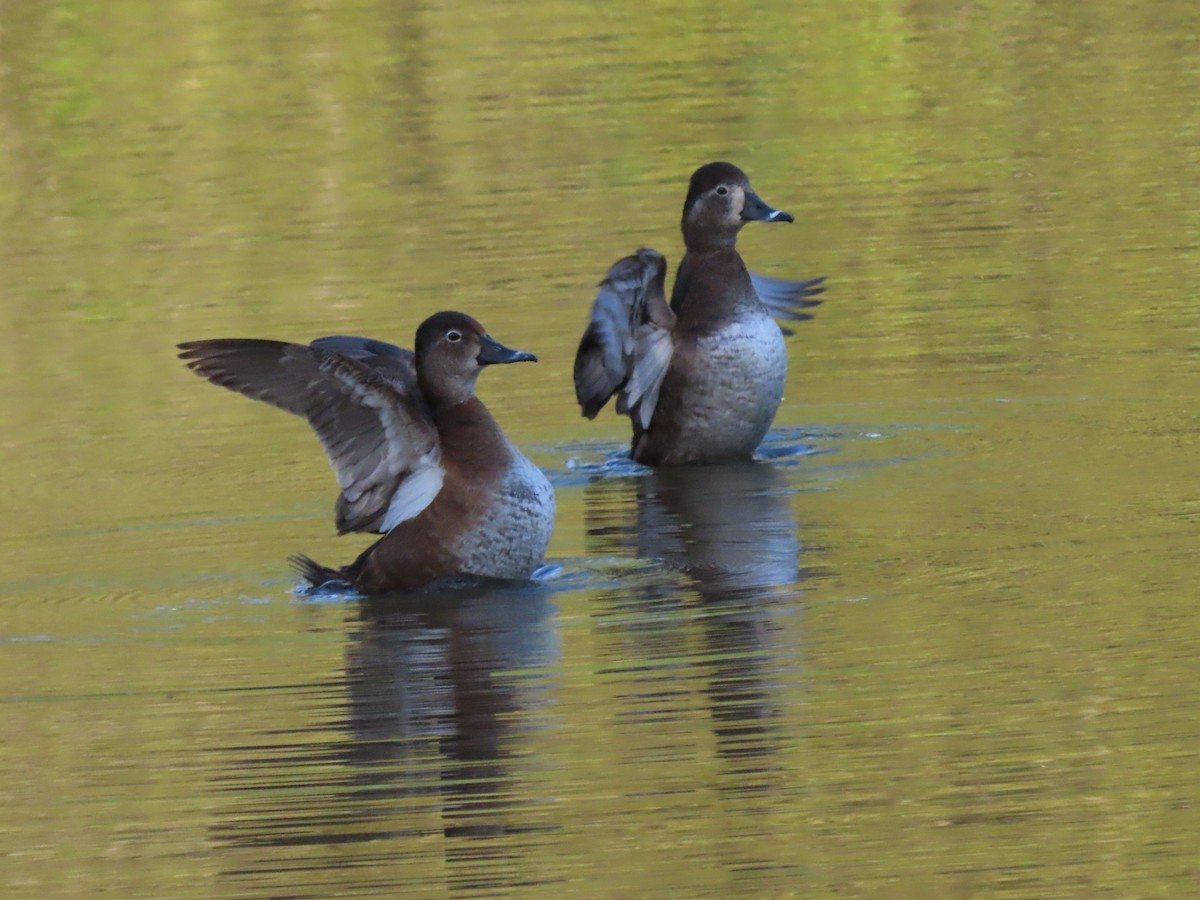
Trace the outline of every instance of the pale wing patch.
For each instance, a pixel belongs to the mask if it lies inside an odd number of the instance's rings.
[[[403,522],[415,517],[428,507],[441,490],[444,481],[445,471],[440,462],[440,453],[435,450],[422,456],[415,464],[411,473],[401,483],[393,495],[379,529],[381,533],[387,533]]]
[[[366,419],[355,427],[348,418],[343,421],[338,430],[322,436],[342,490],[342,501],[339,505],[339,526],[385,533],[401,522],[418,515],[440,491],[444,473],[440,465],[440,451],[432,428],[419,427],[408,409],[396,400],[394,387],[375,379],[364,379],[353,366],[347,366],[335,355],[323,369],[340,383],[344,392]]]
[[[639,329],[634,367],[620,398],[622,412],[636,410],[642,429],[648,428],[658,399],[659,392],[672,358],[674,345],[671,332],[651,325],[646,325]]]
[[[666,267],[664,258],[655,251],[643,248],[633,255],[621,259],[611,267],[600,287],[592,307],[591,317],[576,354],[574,376],[577,399],[585,416],[593,419],[613,395],[617,395],[618,410],[624,412],[624,404],[631,399],[628,383],[637,368],[646,328],[672,330],[676,317],[667,304],[663,290]],[[644,391],[640,389],[636,392],[639,397]]]
[[[354,449],[361,455],[354,469],[338,470],[339,486],[344,490],[350,489],[357,483],[374,483],[399,476],[408,469],[420,467],[430,455],[431,450],[412,446],[422,437],[414,432],[410,419],[403,415],[391,398],[376,386],[358,381],[351,373],[338,369],[333,373],[344,385],[346,391],[361,408],[371,410],[382,428],[384,448],[373,454],[363,454],[361,445]],[[425,451],[416,461],[411,459],[414,448]]]

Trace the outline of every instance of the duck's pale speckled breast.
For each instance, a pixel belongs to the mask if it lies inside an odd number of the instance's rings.
[[[747,456],[754,452],[769,428],[782,399],[787,369],[787,350],[781,330],[772,317],[760,307],[745,314],[714,332],[698,339],[686,379],[681,414],[677,420],[678,434],[673,446],[685,452],[700,450],[705,457]]]
[[[542,471],[510,443],[512,462],[497,490],[497,499],[482,522],[459,540],[456,550],[463,573],[507,579],[523,579],[529,577],[543,562],[555,519],[555,499],[553,489]]]

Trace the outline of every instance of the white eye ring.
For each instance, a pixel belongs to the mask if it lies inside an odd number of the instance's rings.
[[[462,334],[458,331],[452,330],[447,333],[446,337],[448,341],[452,343],[456,343],[462,340]]]
[[[716,188],[716,193],[721,196],[726,196],[729,192],[728,188],[723,185]]]

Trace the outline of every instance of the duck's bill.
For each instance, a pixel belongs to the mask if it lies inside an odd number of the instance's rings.
[[[741,216],[744,221],[794,222],[793,216],[787,212],[773,208],[762,200],[759,196],[748,189],[745,193],[745,200]]]
[[[481,340],[481,348],[476,361],[481,365],[513,363],[524,361],[537,362],[537,357],[533,353],[509,348],[501,344],[490,337],[485,335]]]

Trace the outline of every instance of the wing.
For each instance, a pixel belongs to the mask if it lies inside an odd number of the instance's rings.
[[[309,346],[268,340],[205,340],[179,344],[180,356],[194,372],[212,382],[305,418],[316,432],[335,471],[341,491],[336,508],[337,530],[385,532],[422,511],[440,490],[443,474],[437,430],[416,386],[416,379],[392,378],[403,366],[398,362],[387,373],[371,362],[328,349],[339,341],[360,341],[364,339],[328,338]],[[379,348],[357,347],[365,353],[392,346],[377,341]]]
[[[760,300],[768,309],[774,318],[792,321],[810,320],[814,315],[801,311],[821,304],[821,300],[813,298],[824,292],[824,277],[801,281],[794,281],[769,277],[750,271],[751,281]],[[786,334],[793,334],[791,330],[781,325],[781,330]]]
[[[417,383],[416,374],[415,354],[411,351],[386,342],[364,337],[337,335],[319,338],[311,342],[310,346],[318,349],[335,353],[363,362],[382,376],[406,392],[414,392]]]
[[[576,395],[584,416],[593,419],[614,394],[618,395],[617,410],[639,419],[643,428],[648,427],[662,382],[673,354],[672,330],[677,319],[666,303],[664,289],[666,263],[662,255],[650,249],[640,249],[636,254],[623,258],[613,265],[600,285],[592,308],[590,320],[577,351],[574,367]]]

